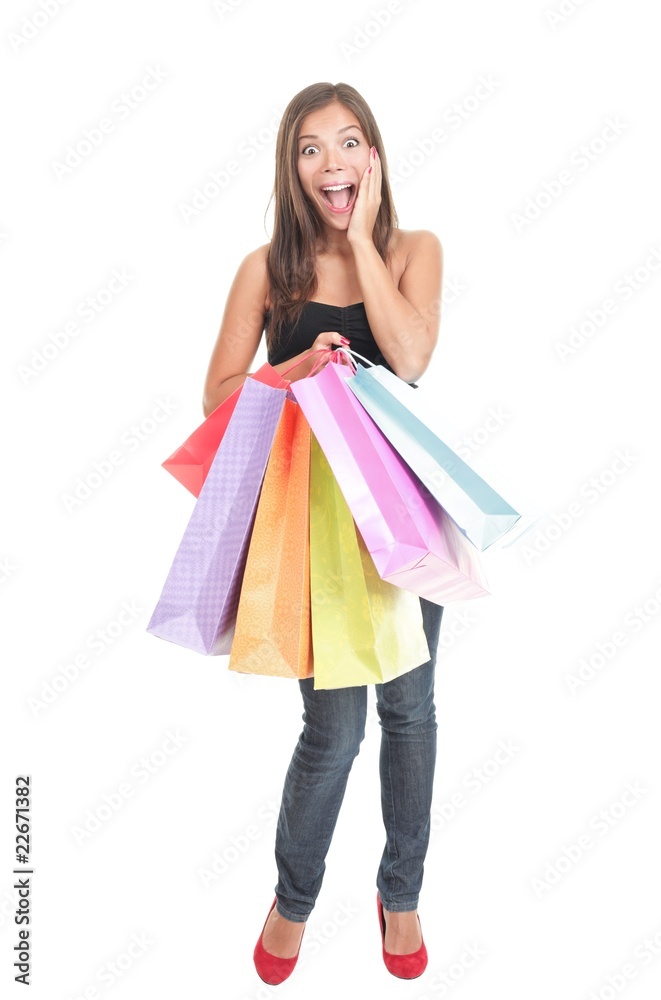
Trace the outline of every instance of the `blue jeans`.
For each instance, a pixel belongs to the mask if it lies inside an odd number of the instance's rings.
[[[325,872],[325,860],[345,792],[348,776],[365,734],[367,686],[314,690],[314,678],[298,680],[304,702],[303,727],[286,775],[276,832],[275,851],[278,874],[275,890],[278,913],[293,921],[305,921],[314,907]],[[386,841],[375,881],[384,907],[387,911],[405,911],[417,909],[430,833],[430,815],[436,755],[436,722],[434,700],[434,674],[443,607],[420,597],[425,632],[431,659],[392,681],[375,685],[381,736],[380,758],[381,802]]]

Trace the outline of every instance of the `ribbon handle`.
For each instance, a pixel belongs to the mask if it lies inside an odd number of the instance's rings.
[[[307,377],[311,377],[319,369],[320,369],[324,361],[324,354],[330,353],[330,361],[336,363],[349,364],[353,372],[355,366],[351,361],[351,360],[339,353],[339,347],[331,346],[321,349],[323,353],[319,359],[314,364]]]
[[[296,362],[279,375],[283,377],[289,372],[302,363],[307,360],[315,354],[321,352],[325,352],[328,348],[319,348],[314,351],[310,352]]]
[[[316,354],[320,355],[315,361],[310,371],[306,377],[311,377],[321,366],[325,360],[324,356],[330,353],[332,362],[337,360],[337,363],[341,363],[347,363],[355,367],[351,359],[343,358],[338,352],[343,349],[336,347],[322,347],[310,352],[292,365],[279,375],[284,379],[285,375],[304,361]]]
[[[356,369],[355,361],[353,363],[353,357],[358,358],[365,362],[370,366],[375,366],[373,362],[359,354],[359,353],[342,346],[339,346],[335,349],[336,353],[339,352],[345,353],[349,356],[349,360],[354,370]]]
[[[375,363],[359,354],[356,352],[344,347],[339,347],[335,350],[338,351],[347,352],[348,354],[361,359],[363,361],[370,367],[378,367]],[[416,383],[412,382],[411,383],[407,383],[409,386],[417,389],[419,387]],[[356,370],[356,367],[354,363],[354,370]]]

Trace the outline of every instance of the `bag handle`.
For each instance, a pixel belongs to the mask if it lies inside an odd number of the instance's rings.
[[[375,367],[374,363],[357,352],[354,351],[342,346],[338,346],[335,350],[336,354],[340,352],[345,353],[350,356],[349,360],[355,370],[356,368],[355,362],[353,362],[353,357],[356,357],[364,361],[370,366]]]
[[[324,361],[324,356],[331,352],[331,360],[335,360],[335,356],[341,348],[327,347],[321,347],[311,351],[280,374],[283,379],[285,375],[303,362],[316,354],[321,355],[315,361],[307,377],[311,377]],[[352,363],[344,358],[341,363]]]
[[[359,354],[356,352],[344,347],[337,347],[335,352],[346,352],[349,354],[361,359],[363,361],[370,367],[378,367],[375,363]],[[416,383],[412,382],[411,383],[407,383],[410,387],[418,389],[419,387]],[[356,370],[356,367],[354,363],[354,370]]]
[[[311,377],[321,368],[326,357],[331,349],[330,347],[322,348],[317,349],[315,353],[319,353],[319,357],[315,361],[306,377]]]
[[[325,348],[319,348],[315,351],[311,351],[292,365],[283,372],[279,373],[283,378],[286,374],[311,357],[316,353],[328,350]]]
[[[282,379],[284,380],[284,376],[304,361],[308,359],[315,352],[311,352],[306,355],[298,361],[292,365],[283,372],[280,373]],[[291,381],[290,379],[285,381]]]
[[[330,347],[319,349],[323,352],[320,358],[316,360],[307,377],[311,377],[322,365],[324,361],[324,354],[330,353],[330,361],[336,363],[348,364],[351,368],[356,367],[351,364],[351,360],[338,353],[338,349],[333,345],[328,346]]]

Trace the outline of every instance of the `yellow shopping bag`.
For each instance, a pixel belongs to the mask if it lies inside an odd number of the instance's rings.
[[[430,654],[424,631],[420,599],[412,593],[382,580],[364,543],[325,456],[312,431],[310,437],[310,584],[315,689],[357,686],[388,681],[428,661]]]

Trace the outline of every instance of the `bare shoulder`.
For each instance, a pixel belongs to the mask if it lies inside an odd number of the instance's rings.
[[[245,256],[244,260],[249,262],[255,266],[266,265],[266,261],[270,247],[270,243],[262,245],[251,251]]]
[[[408,264],[412,257],[421,254],[434,254],[442,257],[442,245],[438,236],[430,230],[421,229],[417,230],[408,230],[394,229],[393,233],[394,249],[397,254],[403,256]]]
[[[269,285],[267,265],[267,258],[270,244],[264,244],[247,253],[242,260],[238,269],[236,279],[241,285],[248,285],[254,296],[260,300],[264,307],[265,312],[268,307],[268,291]]]

